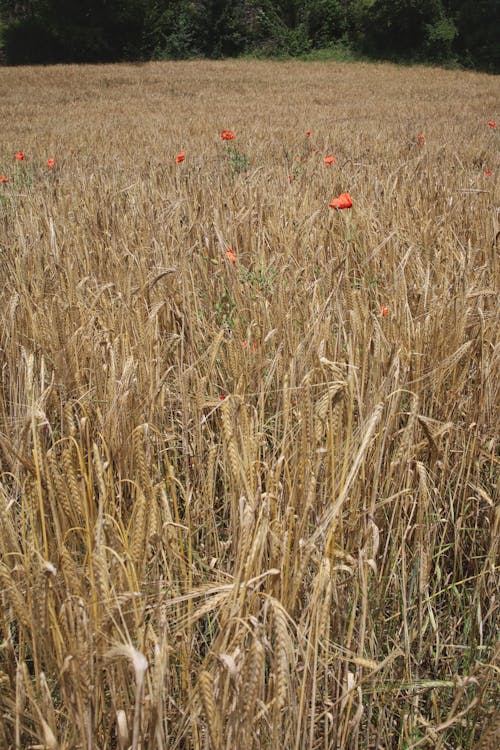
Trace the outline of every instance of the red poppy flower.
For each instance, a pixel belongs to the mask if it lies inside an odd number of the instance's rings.
[[[492,128],[496,129],[497,127],[497,123],[492,121],[489,121],[488,124],[489,127]]]
[[[2,175],[0,175],[0,184],[5,184],[9,182],[9,179],[6,177]]]
[[[493,173],[494,172],[490,169],[486,168],[485,170],[484,168],[484,174],[488,176],[491,176]]]
[[[250,342],[249,341],[243,339],[242,344],[242,348],[246,350],[249,346],[249,342],[253,352],[256,352],[258,348],[257,342],[255,340]]]
[[[228,141],[236,139],[235,138],[235,136],[232,130],[223,130],[221,134],[222,141],[223,140]]]
[[[309,130],[307,130],[305,134],[308,137],[312,136],[311,135],[311,131]]]
[[[53,158],[49,158],[47,162],[47,166],[49,169],[53,169],[55,165],[55,159]]]
[[[329,155],[324,158],[324,163],[329,167],[335,163],[335,158],[333,155]]]
[[[331,208],[335,208],[338,210],[350,208],[353,206],[352,199],[348,193],[343,193],[337,198],[332,200],[329,204]]]
[[[21,151],[19,151],[15,153],[15,159],[18,161],[23,161],[25,157],[24,153]]]
[[[180,163],[184,161],[185,157],[185,151],[181,151],[176,157],[176,163]]]
[[[421,149],[424,145],[425,141],[425,137],[423,134],[419,134],[417,138],[417,144]]]
[[[388,307],[385,305],[381,305],[379,309],[380,309],[380,315],[383,317],[387,317],[388,313]]]
[[[230,263],[234,266],[236,266],[236,255],[234,251],[231,247],[232,246],[228,246],[226,250],[226,257]]]

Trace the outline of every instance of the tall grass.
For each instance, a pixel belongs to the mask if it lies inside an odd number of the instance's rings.
[[[357,64],[226,62],[0,70],[3,115],[0,172],[10,180],[1,186],[0,389],[0,748],[312,749],[473,748],[498,699],[499,378],[498,133],[486,123],[498,117],[498,81],[485,75]],[[330,199],[348,190],[355,205],[348,212],[329,209]],[[491,718],[482,747],[496,747],[499,714]],[[219,134],[230,127],[237,136],[228,149]],[[337,160],[329,169],[322,160],[329,153]]]

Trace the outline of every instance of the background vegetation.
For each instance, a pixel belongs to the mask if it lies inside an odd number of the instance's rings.
[[[215,58],[245,54],[298,56],[319,49],[331,48],[331,54],[355,54],[387,59],[461,64],[494,72],[500,71],[500,6],[497,0],[108,0],[104,2],[96,0],[0,0],[0,17],[4,23],[3,38],[4,59],[11,64],[60,62],[96,62],[171,58],[178,59],[203,56]]]
[[[498,748],[499,715],[487,745],[475,744],[493,706],[498,705],[499,385],[499,271],[497,83],[491,76],[388,65],[247,61],[2,69],[2,127],[0,203],[0,748],[195,750],[369,750],[492,750]],[[340,213],[328,207],[332,198],[349,190],[353,207]],[[220,132],[230,127],[236,138],[225,142]]]

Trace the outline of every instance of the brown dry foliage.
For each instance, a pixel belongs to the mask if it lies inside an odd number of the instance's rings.
[[[0,369],[0,746],[57,748],[328,749],[472,748],[496,695],[498,603],[498,329],[498,134],[486,124],[498,117],[498,80],[484,75],[418,68],[330,63],[191,62],[187,63],[1,70],[2,132],[0,170],[11,182],[0,186]],[[328,201],[347,190],[354,200],[352,211],[332,212]],[[231,128],[237,136],[228,154],[219,131]],[[226,257],[227,244],[235,250],[236,266]],[[19,148],[27,154],[24,163],[13,163]],[[337,159],[330,169],[322,161],[328,153]]]

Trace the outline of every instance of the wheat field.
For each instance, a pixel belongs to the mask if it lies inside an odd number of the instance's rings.
[[[495,749],[498,740],[499,498],[499,198],[500,88],[498,79],[481,74],[372,64],[231,61],[0,69],[2,116],[0,207],[0,749],[43,748],[47,750],[332,750]],[[348,192],[353,208],[336,211],[328,203]]]

